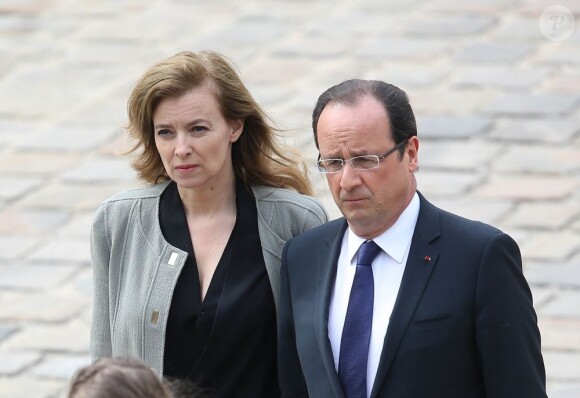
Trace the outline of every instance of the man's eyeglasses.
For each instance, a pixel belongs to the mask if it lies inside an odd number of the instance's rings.
[[[380,161],[384,159],[392,153],[406,144],[407,139],[405,139],[383,154],[379,156],[377,155],[366,155],[358,156],[347,159],[320,159],[320,153],[317,161],[317,165],[320,172],[324,174],[341,172],[344,167],[345,161],[348,160],[353,168],[357,170],[368,170],[380,167]]]

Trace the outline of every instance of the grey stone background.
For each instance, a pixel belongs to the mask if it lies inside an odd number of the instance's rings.
[[[139,185],[125,158],[116,155],[127,146],[123,133],[126,99],[133,83],[152,63],[182,50],[214,49],[232,58],[256,98],[288,131],[285,137],[313,163],[316,156],[310,129],[310,113],[318,94],[331,85],[351,77],[376,78],[396,84],[408,92],[417,115],[421,140],[419,188],[435,203],[451,211],[494,224],[512,235],[519,242],[524,257],[524,271],[532,287],[542,333],[549,394],[553,398],[580,397],[580,27],[563,41],[549,40],[566,25],[558,24],[544,36],[540,28],[542,10],[554,4],[566,6],[576,15],[575,22],[580,25],[580,2],[573,0],[554,2],[539,0],[352,0],[348,1],[298,0],[192,1],[180,0],[0,0],[0,397],[64,397],[71,374],[89,361],[87,350],[90,317],[91,283],[88,236],[94,208],[112,193]],[[317,193],[334,217],[338,215],[323,179],[312,168],[312,177]]]

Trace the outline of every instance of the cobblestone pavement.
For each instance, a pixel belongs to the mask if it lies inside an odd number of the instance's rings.
[[[518,240],[524,257],[524,271],[532,287],[542,333],[549,393],[552,398],[580,397],[580,1],[568,0],[556,3],[576,14],[577,29],[572,32],[573,17],[556,8],[556,14],[541,13],[554,2],[541,0],[352,0],[348,1],[296,0],[195,1],[179,0],[1,0],[0,9],[0,267],[0,397],[64,397],[72,371],[89,362],[87,353],[91,292],[88,234],[94,209],[104,199],[117,191],[139,185],[126,159],[116,155],[127,146],[122,131],[127,96],[133,83],[151,63],[185,49],[215,49],[229,56],[239,68],[254,95],[288,131],[287,138],[313,162],[316,155],[310,131],[310,113],[318,94],[331,85],[352,77],[377,78],[396,84],[408,91],[417,114],[421,141],[419,188],[437,204],[449,210],[497,225]],[[322,178],[311,170],[317,193],[334,216],[338,215]]]

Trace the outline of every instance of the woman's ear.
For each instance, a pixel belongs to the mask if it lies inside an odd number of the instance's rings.
[[[235,119],[229,121],[231,128],[230,140],[232,143],[237,141],[241,135],[243,131],[244,124],[244,120],[242,119]]]

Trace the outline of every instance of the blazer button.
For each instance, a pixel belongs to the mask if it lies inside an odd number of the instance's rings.
[[[152,325],[156,325],[158,324],[159,316],[160,315],[159,310],[153,310],[152,313],[151,317],[150,322]]]
[[[170,266],[174,266],[178,257],[178,253],[177,252],[173,252],[170,257],[168,263]]]

